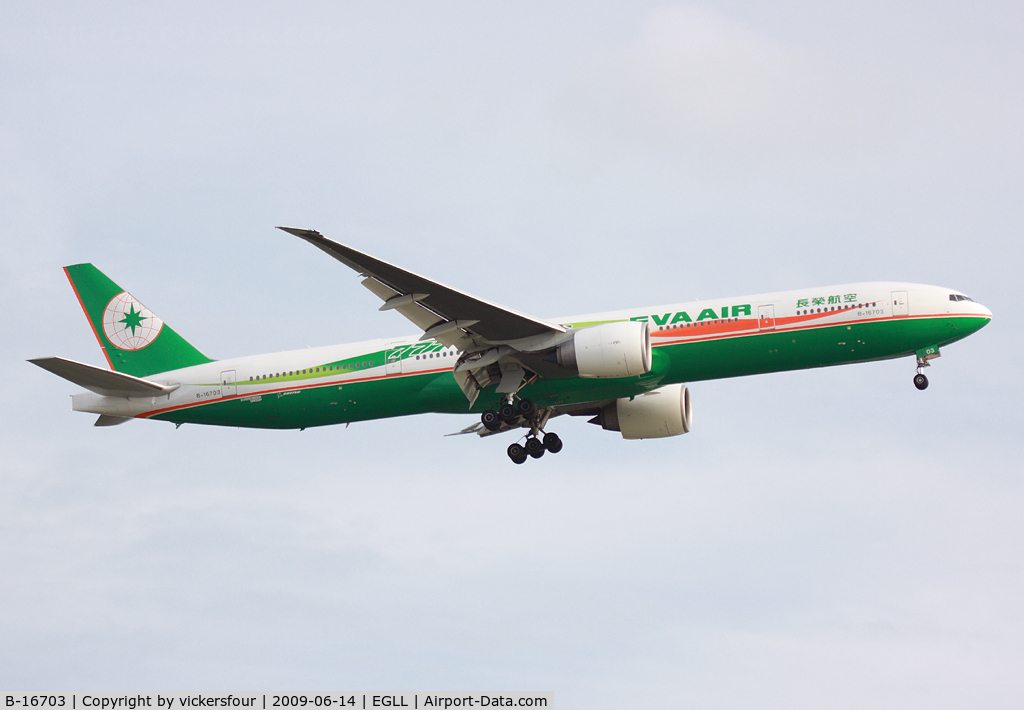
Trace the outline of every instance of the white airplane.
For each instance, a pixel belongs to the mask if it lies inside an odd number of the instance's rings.
[[[547,424],[561,414],[591,417],[590,421],[629,439],[669,437],[690,432],[693,417],[687,382],[916,356],[918,390],[929,386],[923,370],[944,346],[973,334],[991,320],[991,311],[953,289],[907,283],[860,283],[552,319],[534,318],[453,289],[333,241],[315,231],[283,227],[364,276],[362,284],[383,301],[380,310],[396,310],[420,329],[419,335],[214,361],[199,352],[140,302],[88,263],[64,268],[110,366],[109,370],[57,357],[33,359],[33,363],[89,390],[72,396],[73,410],[98,414],[97,426],[120,424],[131,418],[254,428],[294,429],[430,412],[479,413],[479,421],[457,433],[493,434],[510,430],[527,431],[506,450],[514,463],[560,451],[563,443]]]

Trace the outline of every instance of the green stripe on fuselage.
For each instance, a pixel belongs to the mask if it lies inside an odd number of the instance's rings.
[[[987,317],[902,318],[863,323],[851,322],[791,330],[772,330],[655,347],[652,371],[639,378],[603,379],[569,377],[540,380],[519,392],[542,407],[629,397],[661,385],[880,360],[914,354],[918,348],[934,344],[947,345],[970,335],[989,322]],[[496,405],[501,399],[491,387],[482,392],[471,410],[449,370],[439,373],[393,375],[362,382],[317,385],[307,378],[308,387],[259,395],[242,395],[154,415],[154,419],[188,423],[282,429],[310,427],[431,412],[448,413],[480,412]],[[377,353],[364,359],[376,362]]]

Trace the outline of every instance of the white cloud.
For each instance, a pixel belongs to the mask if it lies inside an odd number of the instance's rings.
[[[690,6],[669,6],[650,12],[636,41],[612,59],[590,70],[577,97],[588,118],[632,138],[689,147],[711,144],[716,149],[732,145],[746,149],[809,141],[862,138],[879,129],[878,100],[863,86],[831,69],[822,57],[782,43],[706,9]]]

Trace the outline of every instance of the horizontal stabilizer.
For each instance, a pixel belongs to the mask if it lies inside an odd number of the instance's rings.
[[[150,397],[168,394],[178,388],[178,384],[164,385],[121,373],[57,357],[29,359],[30,362],[71,382],[103,396],[118,397]]]

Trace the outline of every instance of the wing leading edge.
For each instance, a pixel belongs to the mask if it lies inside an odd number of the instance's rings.
[[[457,329],[465,331],[490,344],[499,344],[562,333],[566,330],[557,324],[549,323],[489,302],[414,273],[329,239],[314,230],[280,227],[284,231],[304,239],[375,283],[363,283],[385,302],[381,310],[396,309],[411,320],[431,338],[430,329],[437,328],[437,334]],[[432,319],[416,312],[417,308],[433,315]]]

